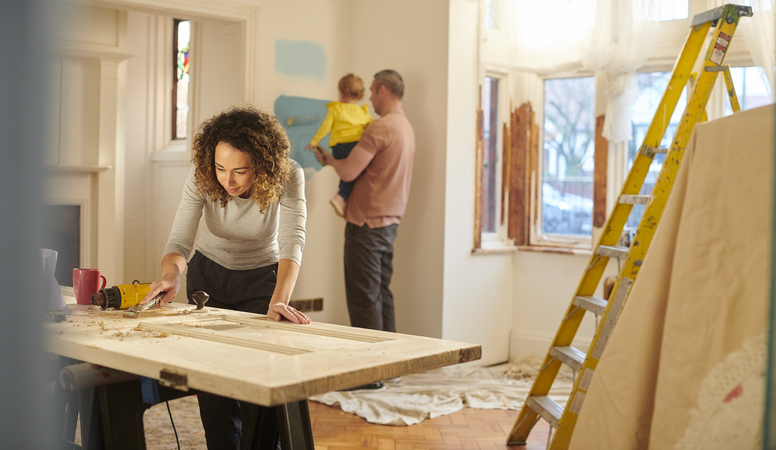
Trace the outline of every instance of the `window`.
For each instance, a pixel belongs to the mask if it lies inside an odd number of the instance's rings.
[[[487,76],[483,85],[482,100],[483,120],[483,155],[482,180],[482,233],[495,233],[497,218],[497,193],[498,141],[498,102],[499,80],[493,77]]]
[[[635,78],[640,90],[632,105],[632,133],[630,142],[609,142],[601,135],[605,123],[603,114],[613,87],[605,75],[594,78],[590,72],[573,65],[544,70],[530,66],[516,65],[522,69],[508,72],[509,87],[522,94],[520,99],[501,98],[504,85],[496,87],[500,104],[516,101],[514,108],[500,116],[501,126],[507,127],[501,140],[490,141],[500,130],[493,131],[486,112],[486,86],[483,90],[480,144],[483,150],[477,177],[484,195],[492,195],[484,183],[488,176],[487,145],[494,145],[503,157],[495,163],[506,167],[498,182],[506,186],[507,196],[496,195],[497,226],[504,221],[506,233],[518,246],[553,247],[570,247],[572,252],[592,247],[622,187],[638,148],[642,143],[671,77],[671,69],[686,42],[691,17],[711,9],[705,0],[660,0],[661,25],[654,52]],[[741,67],[730,69],[742,109],[771,103],[757,68]],[[730,110],[721,76],[706,109],[709,118],[718,118]],[[686,87],[669,122],[660,147],[669,147],[689,96]],[[666,155],[656,154],[640,193],[651,193]],[[483,28],[499,27],[493,11],[499,0],[483,0]],[[726,60],[746,63],[751,60],[745,45],[736,45],[728,53]],[[635,205],[626,227],[636,228],[644,211],[644,205]],[[482,47],[491,53],[507,57],[508,51],[499,47],[495,36],[493,42],[486,40]],[[482,219],[482,236],[486,235],[489,205],[483,201],[476,220]],[[486,66],[500,68],[498,57],[486,60]],[[536,105],[535,121],[532,106]]]
[[[751,67],[730,67],[730,73],[741,110],[745,110],[767,105],[772,103],[759,68]],[[726,94],[723,100],[724,110],[723,114],[727,116],[733,113],[729,100]],[[722,81],[721,75],[718,80]]]
[[[594,106],[595,102],[595,81],[593,77],[546,79],[544,83],[544,145],[542,159],[542,181],[541,190],[542,196],[541,231],[545,240],[553,241],[553,235],[581,237],[586,240],[591,238],[592,228],[593,196],[593,154],[595,134]],[[562,242],[572,242],[567,237]]]
[[[503,151],[502,147],[503,133],[501,129],[509,117],[502,100],[505,96],[503,79],[497,75],[490,74],[485,76],[481,89],[478,135],[477,178],[477,202],[475,210],[475,251],[489,249],[514,248],[507,241],[504,217],[505,192],[503,186],[503,172],[505,168],[502,162]]]
[[[174,45],[173,52],[173,71],[174,77],[172,95],[173,114],[172,121],[172,139],[186,139],[188,132],[189,93],[190,77],[189,69],[190,65],[189,55],[190,47],[190,32],[191,26],[190,21],[175,19],[173,30],[173,41]]]
[[[638,80],[640,92],[634,106],[633,125],[633,140],[629,142],[627,170],[631,167],[639,146],[643,141],[653,116],[671,76],[670,72],[638,73]],[[741,110],[750,109],[772,103],[758,67],[737,67],[730,70]],[[687,101],[687,89],[685,89],[670,120],[660,146],[668,148],[680,121]],[[650,194],[654,186],[666,154],[657,154],[654,158],[640,193],[644,195]],[[724,86],[723,76],[720,74],[717,81],[718,93],[722,97],[723,115],[727,116],[733,113]],[[635,230],[645,209],[645,205],[634,205],[626,227]]]
[[[626,172],[630,170],[639,147],[642,143],[671,77],[671,72],[649,72],[636,74],[639,86],[639,94],[634,104],[632,123],[633,131],[633,138],[628,144],[628,154]],[[687,89],[685,88],[679,100],[661,141],[660,147],[668,148],[675,133],[687,102]],[[651,194],[666,155],[661,153],[655,155],[639,194],[646,195]],[[644,211],[646,205],[634,205],[626,225],[627,229],[636,229]]]
[[[688,18],[689,8],[688,0],[660,0],[660,21],[666,21],[679,20]]]

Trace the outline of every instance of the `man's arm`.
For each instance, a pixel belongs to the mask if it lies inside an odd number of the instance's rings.
[[[355,180],[373,159],[374,155],[357,145],[351,152],[347,158],[343,159],[336,159],[327,151],[319,147],[315,154],[323,165],[331,165],[343,181],[348,182]]]

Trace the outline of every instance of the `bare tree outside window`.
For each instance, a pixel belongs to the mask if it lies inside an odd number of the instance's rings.
[[[592,231],[593,188],[593,156],[595,132],[594,104],[595,98],[595,83],[593,77],[548,79],[544,83],[544,140],[542,198],[542,233],[547,234],[590,236]]]

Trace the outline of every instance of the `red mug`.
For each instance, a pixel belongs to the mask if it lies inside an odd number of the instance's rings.
[[[100,274],[100,269],[77,268],[73,270],[73,284],[74,292],[77,304],[82,305],[91,305],[91,296],[106,286],[106,278]],[[102,278],[102,285],[100,288],[100,278]]]

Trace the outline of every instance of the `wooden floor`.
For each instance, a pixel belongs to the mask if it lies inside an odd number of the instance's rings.
[[[310,413],[316,450],[334,450],[360,448],[386,450],[455,449],[512,449],[545,450],[549,427],[546,422],[540,420],[531,433],[526,446],[506,446],[506,439],[514,424],[518,411],[463,409],[455,413],[424,421],[412,426],[387,426],[371,424],[356,415],[344,412],[336,407],[331,407],[315,402],[309,402]]]

